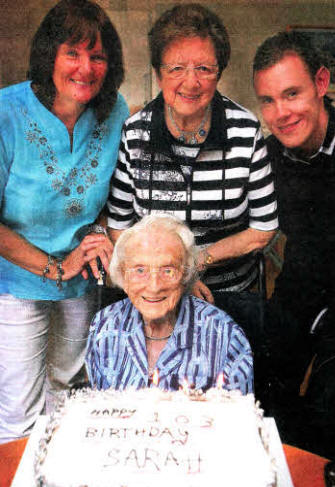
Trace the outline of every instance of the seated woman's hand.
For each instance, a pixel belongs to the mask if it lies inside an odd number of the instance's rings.
[[[90,266],[93,275],[97,280],[99,277],[99,271],[98,267],[97,258],[99,258],[106,272],[108,272],[109,266],[113,251],[113,245],[110,239],[106,236],[102,234],[95,234],[93,233],[86,236],[80,244],[85,251],[84,262]],[[88,273],[85,268],[82,272],[83,277],[87,280]]]
[[[197,280],[194,285],[191,292],[193,295],[208,302],[212,304],[214,304],[214,299],[212,294],[210,290],[201,280]]]

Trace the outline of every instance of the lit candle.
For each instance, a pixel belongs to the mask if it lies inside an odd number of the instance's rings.
[[[158,387],[159,381],[159,373],[157,368],[156,368],[153,373],[152,380],[153,385],[157,387]]]
[[[184,378],[182,384],[182,391],[187,395],[191,394],[190,393],[190,388],[188,382],[186,378]]]
[[[225,381],[224,379],[224,375],[223,372],[220,372],[218,375],[216,383],[216,388],[218,389],[222,389]]]

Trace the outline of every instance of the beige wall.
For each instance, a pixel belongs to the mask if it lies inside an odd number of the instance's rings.
[[[268,36],[293,24],[335,26],[335,0],[223,0],[216,2],[203,0],[202,4],[207,5],[220,15],[229,32],[232,48],[232,55],[230,64],[224,73],[219,85],[221,91],[243,105],[258,113],[257,107],[251,84],[251,66],[256,47]],[[126,80],[121,89],[131,107],[139,106],[156,94],[157,86],[152,78],[150,69],[146,35],[152,23],[162,11],[175,3],[167,0],[98,0],[110,16],[120,35],[123,43],[126,68]],[[0,57],[0,85],[4,86],[24,80],[27,67],[30,42],[34,32],[44,15],[57,2],[54,0],[0,0],[0,40],[1,44]]]

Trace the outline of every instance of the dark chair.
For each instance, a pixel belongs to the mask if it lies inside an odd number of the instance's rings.
[[[215,305],[230,315],[233,319],[244,331],[250,343],[254,356],[254,361],[255,391],[263,387],[263,383],[265,379],[262,375],[263,371],[263,359],[264,353],[263,338],[265,322],[266,280],[266,276],[265,257],[263,251],[259,251],[255,254],[258,270],[258,274],[256,280],[250,290],[246,290],[239,292],[226,291],[228,292],[213,291]],[[258,376],[260,379],[260,385],[258,385]]]

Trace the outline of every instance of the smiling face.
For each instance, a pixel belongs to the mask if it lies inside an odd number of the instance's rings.
[[[75,45],[71,45],[66,42],[59,46],[57,52],[54,65],[53,80],[56,90],[55,104],[60,103],[77,103],[84,105],[94,98],[99,92],[104,82],[108,67],[107,56],[102,46],[100,32],[92,49],[88,48],[90,41],[86,40]]]
[[[210,103],[214,95],[217,84],[217,78],[211,79],[198,79],[194,71],[190,68],[183,79],[170,79],[164,69],[161,68],[157,81],[162,91],[165,103],[173,108],[177,118],[186,119],[196,117],[202,118],[206,108]],[[204,65],[212,66],[217,64],[214,46],[210,38],[191,37],[177,40],[168,45],[163,54],[162,59],[162,65],[183,65],[193,67]]]
[[[260,102],[262,115],[269,129],[280,142],[289,149],[298,149],[307,155],[311,155],[318,150],[323,141],[327,129],[328,115],[325,109],[323,98],[327,91],[329,83],[329,71],[324,67],[320,68],[313,79],[307,67],[301,58],[295,54],[288,53],[276,64],[266,69],[255,72],[254,85],[257,96]]]
[[[183,272],[179,273],[177,278],[170,281],[163,279],[157,269],[173,268],[180,270],[184,260],[185,251],[182,243],[178,236],[165,231],[155,229],[151,229],[149,233],[142,231],[130,238],[125,247],[124,289],[134,306],[138,309],[142,316],[145,323],[157,321],[161,322],[174,323],[177,315],[177,307],[182,295],[184,291],[183,281]],[[126,272],[130,269],[140,269],[140,273],[143,266],[149,266],[153,271],[147,279],[138,278],[137,271],[135,276],[130,272]]]

